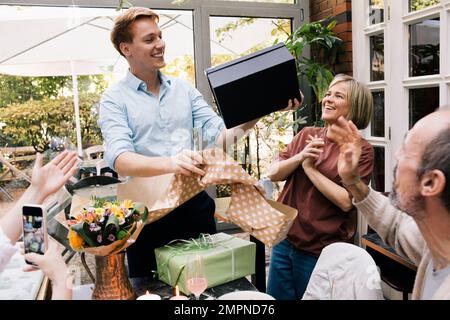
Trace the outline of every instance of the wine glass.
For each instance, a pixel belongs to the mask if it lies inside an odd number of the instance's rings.
[[[186,287],[191,293],[195,295],[197,301],[199,299],[200,295],[206,290],[207,286],[207,279],[204,266],[203,257],[197,254],[189,256],[187,261],[186,268]]]

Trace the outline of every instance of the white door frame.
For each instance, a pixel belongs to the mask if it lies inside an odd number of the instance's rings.
[[[448,58],[450,54],[450,0],[441,0],[440,4],[419,11],[408,13],[409,0],[384,0],[384,22],[371,26],[369,22],[369,0],[352,0],[353,64],[353,72],[356,79],[365,83],[373,90],[385,90],[385,138],[371,137],[370,127],[363,131],[365,138],[375,146],[385,146],[385,191],[390,191],[393,178],[392,172],[396,162],[395,157],[395,151],[399,149],[409,128],[409,89],[439,86],[440,90],[440,106],[450,105],[450,62]],[[409,77],[409,40],[409,25],[431,18],[440,17],[440,74],[436,75],[416,77]],[[384,53],[385,79],[382,81],[370,82],[370,36],[384,33]],[[364,235],[367,227],[363,219],[359,219],[361,222],[359,231]]]

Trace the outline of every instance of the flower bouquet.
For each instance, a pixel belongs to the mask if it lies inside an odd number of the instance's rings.
[[[82,251],[97,255],[104,256],[119,252],[123,250],[134,242],[141,228],[142,220],[147,220],[148,210],[143,204],[126,200],[121,202],[115,201],[111,201],[101,198],[93,198],[90,205],[84,207],[73,214],[67,223],[69,227],[69,242],[72,248],[76,251]]]
[[[95,287],[92,295],[92,299],[100,299],[107,300],[116,299],[120,300],[137,298],[127,276],[124,261],[125,255],[124,250],[135,241],[143,226],[143,222],[148,218],[148,209],[142,204],[126,200],[121,202],[98,198],[93,198],[90,204],[75,211],[67,222],[69,229],[68,235],[70,246],[76,251],[82,252],[82,259],[84,263],[84,253],[90,253],[95,255],[96,268]]]

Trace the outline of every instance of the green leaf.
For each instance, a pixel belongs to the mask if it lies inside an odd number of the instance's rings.
[[[81,222],[76,224],[75,224],[70,227],[73,230],[87,243],[89,247],[95,247],[99,245],[96,241],[96,238],[98,233],[89,231],[89,224],[85,222]]]
[[[327,37],[326,36],[325,40],[327,47],[331,49],[333,44],[332,43],[331,39]]]
[[[116,238],[119,240],[121,240],[127,237],[128,233],[128,232],[124,230],[121,230],[116,233]]]
[[[307,24],[303,24],[300,28],[298,33],[300,34],[309,33],[311,29],[312,25],[313,24],[311,24],[305,23]]]
[[[328,24],[327,29],[331,31],[336,25],[337,24],[337,20],[333,20]]]
[[[147,221],[148,217],[148,209],[144,204],[139,202],[135,202],[132,214],[134,217],[134,215],[138,215],[138,217],[135,217],[134,220],[136,221],[142,219],[144,222]]]
[[[104,241],[107,240],[108,236],[111,234],[116,235],[116,234],[120,228],[119,225],[119,219],[113,215],[111,215],[110,217],[109,215],[103,234],[103,239]]]

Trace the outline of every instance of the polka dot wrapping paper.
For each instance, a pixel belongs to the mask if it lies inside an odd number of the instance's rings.
[[[244,171],[240,165],[220,149],[209,149],[202,151],[204,163],[201,168],[207,173],[203,177],[196,175],[189,177],[179,174],[175,174],[146,178],[132,178],[126,183],[118,185],[118,199],[129,199],[142,202],[149,208],[149,215],[146,223],[151,223],[161,218],[205,189],[208,185],[227,184],[232,184],[232,193],[230,198],[219,199],[221,208],[215,209],[221,211],[220,217],[239,226],[243,230],[247,232],[268,246],[273,246],[285,238],[290,227],[297,214],[297,210],[288,206],[266,199],[263,192],[257,184],[257,180]]]

